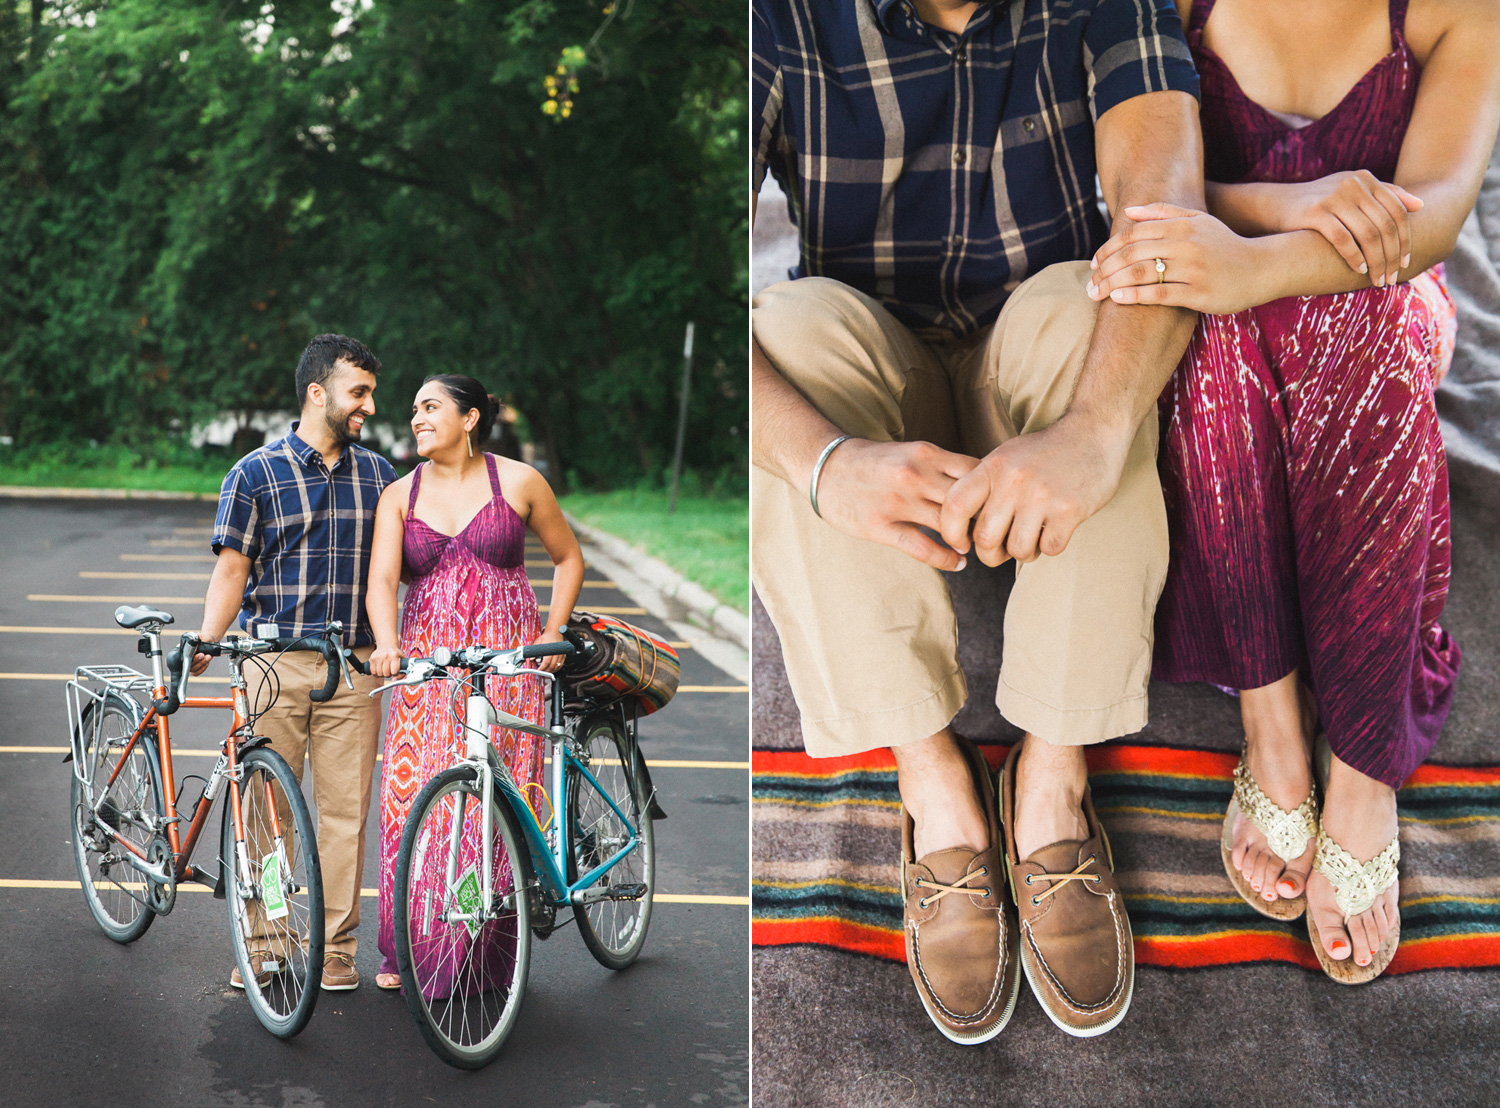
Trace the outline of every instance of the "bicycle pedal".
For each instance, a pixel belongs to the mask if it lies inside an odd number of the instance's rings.
[[[646,894],[647,886],[643,883],[631,883],[611,887],[606,899],[620,901],[629,901],[638,900]]]

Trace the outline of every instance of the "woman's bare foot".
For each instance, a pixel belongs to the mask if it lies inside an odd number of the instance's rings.
[[[376,978],[376,983],[377,987],[385,990],[395,990],[400,988],[401,984],[401,979],[399,974],[387,973],[377,973]]]
[[[1293,672],[1273,684],[1240,693],[1242,719],[1246,734],[1246,759],[1251,776],[1268,798],[1286,812],[1298,808],[1312,788],[1311,737],[1317,714]],[[1242,814],[1235,819],[1231,857],[1235,866],[1255,891],[1268,902],[1295,898],[1304,892],[1315,854],[1316,842],[1310,839],[1302,856],[1285,863],[1270,847],[1265,836]]]
[[[1321,819],[1325,834],[1363,863],[1381,853],[1398,832],[1395,790],[1351,768],[1333,756]],[[1399,920],[1399,889],[1394,884],[1379,896],[1370,909],[1350,918],[1346,927],[1329,880],[1321,874],[1313,873],[1307,882],[1308,912],[1328,955],[1339,962],[1352,957],[1356,965],[1367,966]]]

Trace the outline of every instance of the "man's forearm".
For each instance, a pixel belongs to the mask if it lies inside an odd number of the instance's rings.
[[[241,608],[249,570],[249,560],[225,550],[220,554],[213,571],[205,598],[203,619],[200,630],[203,638],[217,641],[228,631]]]
[[[776,370],[757,342],[752,339],[752,408],[753,412],[752,463],[801,488],[806,488],[818,456],[827,444],[843,432],[825,417]]]
[[[1088,421],[1102,430],[1132,438],[1177,365],[1196,325],[1197,313],[1181,308],[1116,304],[1106,301],[1101,304],[1094,333],[1066,418]],[[1098,132],[1100,176],[1116,230],[1129,223],[1122,214],[1124,208],[1162,202],[1200,210],[1205,206],[1201,142],[1193,99],[1181,93],[1157,93],[1120,104],[1100,118]]]

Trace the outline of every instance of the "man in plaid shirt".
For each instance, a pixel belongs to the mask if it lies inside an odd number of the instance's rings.
[[[752,0],[755,187],[769,169],[783,186],[800,233],[801,262],[790,280],[763,291],[753,303],[753,505],[756,587],[779,632],[809,754],[826,757],[891,746],[903,805],[902,877],[908,962],[923,1007],[949,1040],[974,1044],[998,1035],[1013,1010],[1021,964],[1048,1017],[1070,1035],[1099,1035],[1123,1019],[1134,987],[1131,936],[1110,855],[1088,797],[1083,747],[1144,727],[1154,608],[1166,571],[1168,530],[1155,468],[1157,395],[1185,349],[1197,318],[1189,310],[1096,303],[1088,259],[1110,234],[1129,207],[1161,201],[1203,209],[1196,73],[1169,0]],[[971,549],[987,567],[1013,558],[1019,567],[1006,612],[997,705],[1025,735],[1003,772],[998,803],[988,766],[949,726],[968,696],[943,572],[961,570]]]
[[[315,336],[303,354],[295,374],[302,414],[286,436],[249,453],[232,468],[224,481],[212,542],[217,561],[207,592],[201,637],[217,641],[238,615],[243,630],[273,637],[314,635],[336,620],[344,626],[344,643],[366,660],[374,641],[364,604],[376,507],[382,490],[396,478],[388,460],[357,444],[364,422],[373,416],[378,358],[360,342],[341,335]],[[350,990],[360,983],[354,964],[366,827],[380,727],[380,701],[367,695],[376,682],[354,675],[353,691],[341,684],[330,701],[315,705],[308,694],[323,683],[321,658],[309,652],[284,653],[276,664],[280,695],[257,719],[257,729],[289,763],[300,781],[305,761],[312,761],[325,912],[324,989]],[[277,951],[252,951],[252,965],[276,959]],[[202,672],[209,659],[195,657],[194,672]],[[244,987],[237,968],[230,984]]]

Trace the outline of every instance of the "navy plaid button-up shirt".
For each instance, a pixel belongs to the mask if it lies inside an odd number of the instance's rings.
[[[1112,107],[1136,95],[1168,89],[1198,94],[1198,80],[1171,0],[1001,0],[981,4],[961,36],[922,23],[909,0],[753,0],[752,59],[756,190],[768,168],[783,186],[801,235],[801,262],[793,275],[832,277],[873,296],[909,326],[941,326],[963,336],[993,321],[1010,292],[1025,278],[1052,263],[1088,258],[1108,236],[1096,186],[1094,121]]]
[[[248,556],[252,563],[241,610],[241,627],[254,633],[262,623],[276,623],[278,635],[297,636],[319,632],[335,619],[343,624],[346,646],[373,645],[374,638],[364,607],[377,503],[383,489],[397,477],[386,458],[358,445],[348,445],[331,471],[320,453],[298,437],[295,422],[288,436],[248,453],[232,468],[223,483],[212,541],[215,555],[225,546]]]

